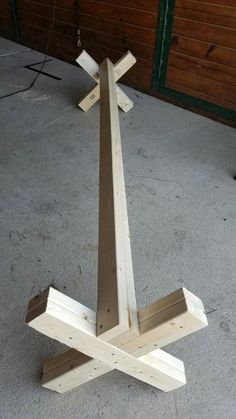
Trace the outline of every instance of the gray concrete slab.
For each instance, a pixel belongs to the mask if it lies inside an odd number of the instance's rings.
[[[95,106],[86,114],[76,108],[76,101],[93,83],[81,69],[53,58],[43,70],[62,78],[60,81],[41,75],[32,90],[1,100],[0,205],[1,302],[0,306],[1,326],[0,363],[1,389],[0,417],[21,419],[136,418],[226,419],[236,417],[235,382],[235,331],[236,213],[236,182],[232,179],[236,169],[236,144],[235,131],[231,128],[145,95],[127,87],[122,87],[134,102],[134,108],[127,114],[120,113],[125,171],[136,289],[138,305],[142,307],[184,285],[202,299],[208,313],[209,327],[166,348],[171,353],[185,362],[188,384],[184,387],[171,393],[163,393],[121,373],[114,371],[68,394],[58,395],[40,387],[40,371],[43,361],[64,350],[62,346],[28,328],[24,323],[28,299],[52,283],[69,296],[96,310],[97,228],[98,206],[99,106]],[[1,84],[0,96],[28,85],[36,74],[23,67],[43,59],[43,54],[2,39],[0,44]]]

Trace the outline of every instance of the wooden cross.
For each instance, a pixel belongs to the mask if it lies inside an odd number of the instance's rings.
[[[88,93],[84,97],[78,104],[79,107],[86,112],[99,100],[100,96],[100,87],[99,66],[93,58],[84,50],[76,60],[77,63],[96,81],[97,85]],[[115,82],[119,80],[136,62],[136,59],[129,50],[114,66],[114,76]],[[116,85],[117,101],[119,106],[124,112],[128,112],[133,106],[133,103],[128,97],[121,89],[120,87]]]
[[[137,312],[134,284],[125,189],[115,77],[115,67],[107,58],[99,67],[100,93],[101,98],[100,107],[101,128],[100,133],[100,174],[99,197],[99,240],[98,263],[98,296],[97,313],[52,288],[47,289],[29,302],[26,320],[28,325],[51,338],[59,341],[72,348],[59,356],[46,362],[44,366],[42,385],[49,389],[63,393],[112,370],[117,369],[164,391],[168,391],[178,388],[186,383],[184,367],[183,362],[165,352],[160,348],[206,326],[207,321],[201,300],[186,289],[182,288]]]

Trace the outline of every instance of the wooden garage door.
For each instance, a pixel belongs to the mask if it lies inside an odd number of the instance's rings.
[[[155,71],[154,76],[154,89],[167,96],[177,99],[228,119],[236,121],[236,0],[162,0],[160,8],[160,17]]]

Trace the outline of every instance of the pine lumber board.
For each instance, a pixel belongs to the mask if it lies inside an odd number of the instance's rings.
[[[97,361],[104,364],[113,369],[117,369],[159,389],[163,391],[170,391],[179,387],[186,383],[184,368],[182,361],[175,362],[173,357],[168,354],[164,353],[160,357],[156,354],[138,359],[105,341],[96,336],[96,323],[91,310],[54,289],[50,287],[45,293],[39,304],[37,299],[32,300],[26,318],[26,322],[29,326],[45,335],[79,351],[88,356],[97,359]]]
[[[103,335],[103,340],[110,340],[118,335],[122,342],[127,331],[129,337],[139,335],[137,311],[135,292],[128,218],[123,165],[121,139],[115,82],[115,78],[123,75],[125,70],[124,59],[114,68],[110,60],[106,59],[101,65],[99,74],[100,78],[100,153],[99,196],[99,235],[98,258],[98,289],[97,312],[97,336]]]
[[[110,343],[131,354],[136,357],[144,356],[150,353],[161,357],[164,352],[160,348],[183,337],[195,332],[207,326],[207,321],[201,300],[185,288],[181,288],[147,307],[138,311],[140,336],[133,340],[125,342],[119,346],[114,338]],[[71,349],[54,358],[49,360],[44,364],[42,385],[46,388],[63,393],[72,390],[80,385],[89,381],[110,371],[111,369],[86,356],[73,349]],[[174,357],[174,363],[179,361]],[[168,358],[169,362],[173,358]]]

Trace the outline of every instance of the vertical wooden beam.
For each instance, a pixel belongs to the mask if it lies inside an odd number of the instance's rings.
[[[128,331],[129,338],[139,334],[131,252],[126,198],[123,167],[121,141],[116,89],[113,64],[107,58],[100,66],[100,150],[100,176],[99,199],[99,239],[98,262],[98,294],[97,317],[97,334],[105,340],[110,340]],[[124,335],[120,338],[123,342]]]

